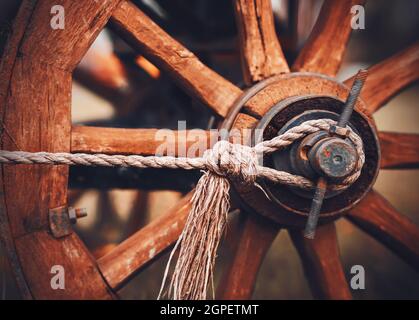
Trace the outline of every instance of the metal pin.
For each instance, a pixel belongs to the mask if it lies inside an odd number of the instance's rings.
[[[312,201],[310,210],[307,222],[305,228],[304,233],[304,237],[310,239],[314,239],[318,220],[322,205],[325,195],[327,187],[327,182],[324,177],[320,177],[317,182],[315,193]]]
[[[348,123],[353,111],[356,102],[361,91],[367,76],[368,76],[368,70],[362,69],[356,75],[352,86],[339,119],[337,126],[342,128],[346,127],[347,123]]]
[[[315,193],[312,201],[310,210],[306,224],[304,232],[304,237],[310,239],[314,239],[316,229],[318,220],[325,195],[327,188],[327,182],[324,177],[320,177],[317,182]],[[355,104],[361,91],[366,79],[368,75],[368,70],[362,69],[356,75],[352,86],[337,124],[335,128],[331,128],[333,132],[337,132],[337,128],[341,129],[346,127],[352,114]]]

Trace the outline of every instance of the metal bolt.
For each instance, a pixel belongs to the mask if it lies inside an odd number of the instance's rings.
[[[76,220],[87,216],[87,209],[85,208],[78,208],[68,207],[68,215],[72,224],[74,224],[78,221]]]
[[[360,70],[357,74],[355,78],[350,92],[348,96],[336,127],[330,131],[331,134],[335,134],[342,130],[342,128],[345,128],[352,114],[354,107],[362,88],[368,74],[368,70]],[[327,183],[326,178],[321,176],[317,182],[315,193],[312,202],[307,222],[305,227],[304,236],[309,239],[314,239],[315,233],[316,228],[319,216],[324,199],[327,188]],[[321,171],[326,169],[324,168],[328,166],[322,166]]]

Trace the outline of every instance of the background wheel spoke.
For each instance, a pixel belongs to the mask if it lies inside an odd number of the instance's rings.
[[[351,299],[351,294],[345,276],[341,262],[336,232],[336,228],[333,222],[328,225],[319,226],[316,231],[316,236],[314,240],[307,239],[303,236],[302,231],[290,231],[291,238],[301,258],[304,270],[312,291],[314,297],[321,299]]]
[[[366,103],[367,104],[368,112],[372,114],[382,107],[394,96],[403,89],[419,79],[419,42],[418,42],[408,48],[389,58],[369,68],[369,74],[362,91],[361,96]],[[352,77],[344,82],[349,87],[352,85],[353,79]]]
[[[359,4],[363,4],[365,0],[344,0],[340,1],[330,0],[325,0],[321,10],[319,16],[307,42],[298,56],[292,68],[295,71],[304,71],[322,73],[331,76],[335,76],[340,67],[349,37],[352,30],[350,20],[352,16],[350,10],[353,5]]]
[[[243,218],[245,219],[242,233],[239,237],[235,255],[231,263],[225,272],[218,289],[217,297],[221,299],[250,299],[253,291],[259,269],[264,258],[267,252],[279,231],[279,226],[260,217],[255,216],[252,214],[248,214]]]
[[[112,20],[112,25],[117,33],[136,49],[140,51],[159,67],[167,71],[177,83],[194,97],[198,99],[209,107],[220,116],[225,116],[233,102],[241,92],[239,88],[216,73],[207,67],[191,52],[165,32],[140,10],[133,4],[127,1],[122,1],[117,9],[113,13]]]
[[[419,168],[419,134],[413,134],[389,132],[379,132],[379,136],[381,151],[381,168],[386,169],[390,169]]]
[[[414,267],[419,270],[419,228],[411,221],[406,217],[401,214],[383,197],[375,191],[371,191],[360,203],[357,207],[352,210],[347,216],[349,220],[389,248]]]

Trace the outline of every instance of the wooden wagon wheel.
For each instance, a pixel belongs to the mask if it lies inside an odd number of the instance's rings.
[[[24,1],[15,20],[12,33],[4,53],[0,70],[1,82],[2,149],[9,150],[83,152],[154,154],[157,143],[153,141],[154,131],[149,129],[121,129],[72,127],[70,113],[71,73],[99,32],[109,20],[117,33],[168,74],[192,96],[206,105],[221,117],[227,116],[230,106],[243,91],[198,61],[197,57],[163,31],[133,4],[125,0],[89,1],[60,1],[65,9],[65,30],[53,30],[50,26],[50,11],[55,1]],[[182,229],[189,207],[189,194],[172,211],[147,225],[96,262],[76,234],[57,239],[50,234],[48,222],[48,210],[66,204],[68,170],[66,166],[2,166],[1,233],[23,297],[40,299],[73,298],[110,299],[136,273],[154,260],[176,241]],[[236,0],[235,4],[244,76],[249,86],[268,77],[279,75],[280,81],[265,89],[250,100],[235,121],[235,128],[253,128],[272,107],[290,97],[328,97],[336,103],[346,98],[352,79],[339,83],[333,79],[339,69],[350,33],[350,7],[363,1],[350,0],[340,1],[326,0],[310,37],[290,69],[275,34],[270,0]],[[235,257],[218,292],[218,298],[250,299],[260,264],[271,243],[281,228],[289,229],[303,262],[316,297],[346,300],[351,297],[341,264],[333,220],[344,213],[340,212],[331,219],[324,219],[314,241],[304,239],[295,222],[275,223],[259,215],[246,214]],[[344,216],[390,248],[415,267],[419,269],[419,229],[375,191],[370,191],[361,202]],[[375,127],[371,115],[402,89],[419,78],[419,43],[370,68],[370,74],[356,108],[357,114],[369,124],[374,135]],[[381,168],[417,168],[419,163],[419,136],[411,134],[380,132]],[[50,284],[50,268],[57,263],[66,269],[66,290],[52,290]],[[251,207],[255,203],[244,194],[244,199],[251,211],[269,215],[279,208],[271,204]]]

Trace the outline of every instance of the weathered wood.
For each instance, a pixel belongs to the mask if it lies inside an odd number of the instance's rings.
[[[252,214],[246,214],[242,232],[238,240],[238,245],[232,261],[225,272],[223,277],[219,285],[217,293],[217,298],[222,299],[240,299],[242,300],[251,298],[259,269],[267,252],[278,233],[280,228],[277,224],[271,222],[262,217],[256,216]]]
[[[10,226],[4,193],[4,179],[2,169],[0,172],[0,240],[5,251],[15,279],[20,294],[23,299],[28,300],[32,298],[32,296],[21,267],[18,255],[17,254],[13,237]],[[13,31],[10,35],[0,61],[0,79],[8,79],[12,71],[19,44],[23,36],[32,13],[34,9],[35,3],[29,1],[25,1],[21,5],[13,23]],[[0,81],[0,115],[2,140],[9,134],[8,130],[4,125],[4,104],[6,101],[8,88],[9,84],[8,81]],[[11,139],[11,137],[6,138]]]
[[[71,140],[71,152],[94,153],[121,154],[155,155],[163,143],[170,144],[168,150],[172,156],[176,156],[180,155],[185,156],[198,156],[200,150],[196,147],[201,146],[201,157],[203,151],[211,147],[211,135],[214,137],[212,141],[216,142],[216,131],[193,130],[167,131],[169,138],[163,136],[165,131],[159,131],[159,129],[134,129],[114,128],[79,126],[73,126]],[[170,151],[173,149],[174,154]]]
[[[419,227],[409,219],[398,212],[385,198],[375,191],[371,191],[347,216],[349,220],[397,254],[408,263],[412,265],[415,269],[419,270]]]
[[[292,67],[292,71],[304,71],[321,73],[331,76],[335,76],[340,68],[349,38],[352,30],[350,21],[352,17],[350,10],[353,5],[359,4],[363,4],[366,0],[343,0],[339,1],[331,0],[325,0],[315,25],[306,43],[297,58]]]
[[[269,0],[235,0],[234,3],[237,24],[239,33],[242,67],[245,80],[248,85],[276,74],[289,72],[289,68],[283,53],[275,31],[271,1]]]
[[[108,299],[114,296],[110,289],[106,287],[94,261],[88,250],[80,240],[76,234],[72,234],[59,240],[52,238],[48,231],[43,231],[45,230],[27,234],[15,240],[16,246],[19,253],[21,263],[29,286],[36,299]],[[55,265],[59,265],[63,267],[65,272],[65,290],[53,290],[50,283],[53,276],[50,269]]]
[[[330,78],[324,76],[306,73],[291,73],[278,76],[279,81],[267,87],[251,99],[245,106],[244,111],[249,114],[257,118],[261,117],[273,106],[280,101],[289,97],[307,95],[315,95],[334,96],[345,102],[349,92],[349,89],[345,86],[337,82]],[[359,111],[365,113],[365,106],[362,101],[358,100],[355,107]]]
[[[351,295],[341,263],[335,224],[331,223],[318,227],[316,231],[316,236],[314,240],[306,239],[301,231],[290,230],[291,238],[300,256],[306,276],[314,297],[320,299],[329,299],[344,300],[351,299]]]
[[[379,137],[381,152],[381,168],[386,169],[397,169],[412,168],[416,169],[419,168],[419,134],[413,134],[390,132],[379,132]]]
[[[98,33],[104,26],[118,1],[85,1],[77,3],[69,0],[60,3],[66,9],[65,30],[53,30],[49,23],[51,18],[50,9],[56,3],[52,1],[37,1],[34,6],[23,30],[17,31],[18,39],[12,37],[3,57],[0,74],[9,80],[7,85],[1,86],[2,101],[0,107],[8,134],[2,134],[2,148],[9,150],[44,151],[54,152],[63,151],[70,151],[70,141],[71,119],[70,115],[72,71]],[[66,204],[68,167],[64,166],[43,166],[3,166],[4,195],[10,229],[25,278],[30,287],[32,296],[36,298],[46,299],[87,297],[92,298],[112,298],[111,293],[102,278],[94,262],[77,236],[73,235],[62,240],[57,240],[48,233],[47,215],[49,209]],[[50,272],[52,266],[57,264],[66,266],[66,290],[53,290],[50,285],[34,285],[41,275],[52,276]],[[34,1],[24,1],[23,6],[31,5]],[[84,19],[85,23],[79,23]]]
[[[220,116],[225,116],[233,102],[241,92],[239,88],[219,75],[215,72],[204,65],[196,56],[177,41],[173,39],[132,3],[123,0],[113,14],[111,21],[114,30],[130,44],[136,49],[140,51],[152,62],[169,73],[178,84],[188,92],[194,98],[198,99],[209,107]]]
[[[371,114],[375,112],[385,105],[388,101],[402,90],[419,79],[419,41],[411,46],[387,59],[369,68],[369,74],[362,91],[361,96],[367,105],[367,111]],[[352,85],[353,77],[343,82],[349,87]]]
[[[98,260],[99,267],[108,284],[114,289],[118,289],[124,285],[128,280],[143,268],[146,264],[150,263],[156,259],[168,248],[175,243],[181,233],[190,209],[190,202],[193,192],[192,191],[180,201],[167,213],[157,218],[123,242],[107,254]]]

